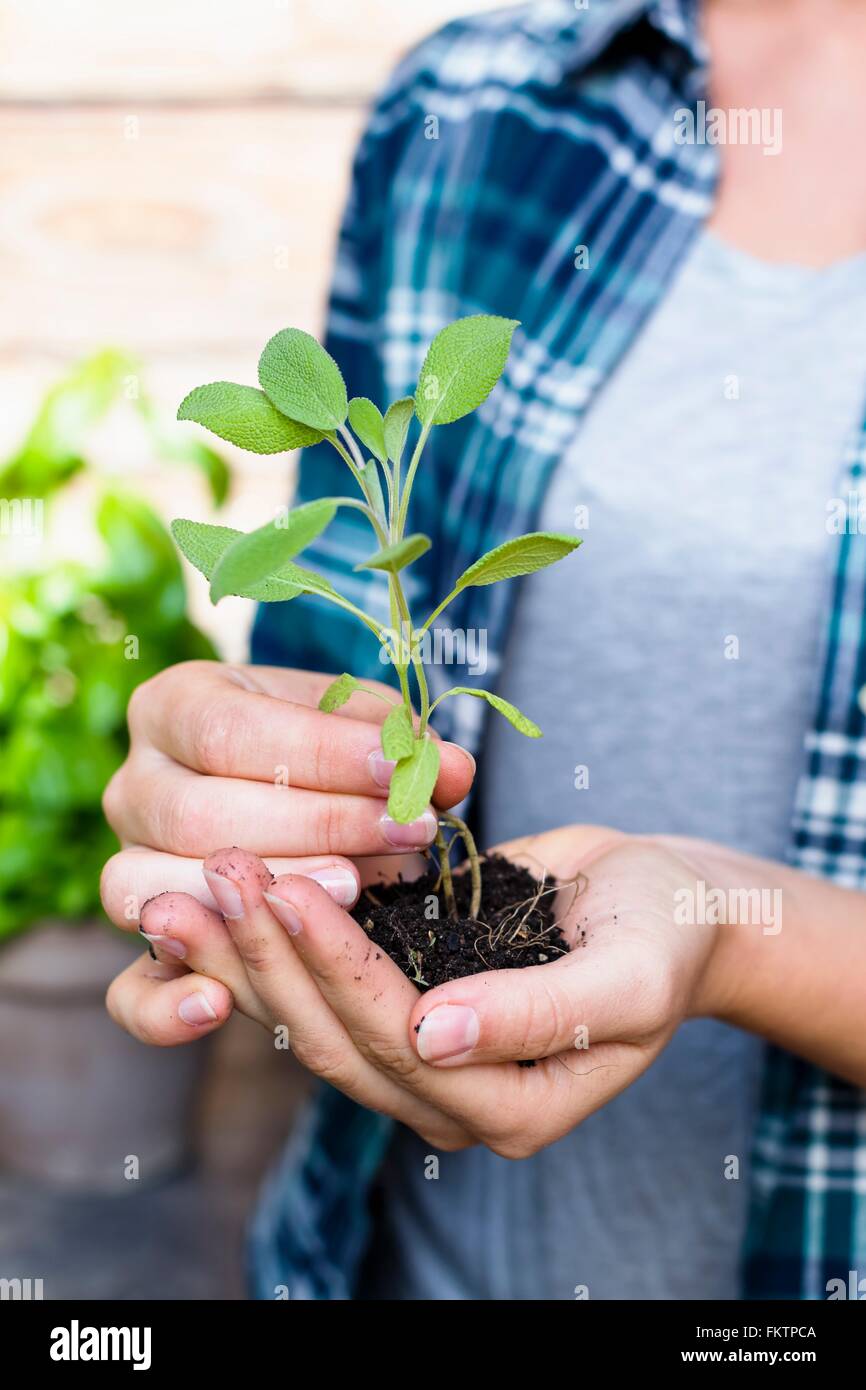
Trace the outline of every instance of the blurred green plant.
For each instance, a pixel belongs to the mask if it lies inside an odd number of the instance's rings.
[[[168,664],[216,655],[208,639],[187,619],[184,580],[176,548],[158,516],[140,497],[101,481],[94,508],[102,552],[92,565],[59,560],[28,573],[4,574],[0,595],[0,939],[48,917],[80,920],[99,914],[99,872],[117,845],[101,814],[101,792],[127,750],[125,710],[133,688]],[[110,410],[126,401],[137,410],[153,447],[171,462],[193,465],[204,473],[215,505],[225,500],[230,474],[224,459],[209,447],[163,429],[153,405],[142,391],[137,362],[126,354],[108,349],[84,360],[47,393],[21,449],[0,469],[0,499],[54,499],[75,476],[91,469],[85,453],[88,433]]]

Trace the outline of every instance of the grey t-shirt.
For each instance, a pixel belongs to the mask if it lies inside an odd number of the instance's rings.
[[[827,503],[836,491],[845,444],[866,403],[866,256],[821,270],[757,262],[705,232],[698,237],[671,290],[603,391],[551,483],[539,526],[563,532],[584,524],[585,545],[573,560],[523,581],[498,687],[544,729],[544,740],[529,744],[501,720],[491,720],[482,758],[481,804],[485,844],[573,822],[609,824],[628,831],[693,834],[778,860],[785,855],[803,740],[813,711],[827,579]],[[384,1170],[384,1211],[377,1234],[377,1285],[384,1296],[400,1298],[571,1299],[585,1285],[591,1298],[638,1299],[736,1298],[749,1185],[748,1159],[761,1062],[760,1040],[710,1020],[686,1023],[648,1073],[583,1125],[530,1160],[513,1164],[481,1149],[440,1156],[438,1181],[427,1178],[426,1144],[401,1129]]]

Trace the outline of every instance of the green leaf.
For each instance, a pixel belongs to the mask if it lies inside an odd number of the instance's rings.
[[[414,397],[404,397],[392,404],[386,412],[384,419],[384,439],[387,455],[394,462],[399,464],[405,445],[409,426],[414,413],[415,406]]]
[[[519,322],[495,316],[479,315],[457,320],[442,330],[433,340],[424,362],[415,395],[415,411],[422,425],[438,425],[452,422],[471,412],[485,400],[501,375],[507,359],[512,336]]]
[[[506,718],[518,731],[531,738],[542,737],[542,730],[532,721],[513,705],[501,697],[483,689],[464,687],[454,687],[447,692],[447,696],[465,694],[483,699]]]
[[[402,703],[394,706],[384,720],[381,731],[381,745],[384,756],[390,760],[399,761],[411,756],[415,742],[412,718],[406,706]]]
[[[343,673],[329,685],[320,699],[318,707],[323,712],[333,712],[343,706],[350,698],[353,693],[361,688],[360,682],[349,673]]]
[[[88,433],[123,396],[127,381],[138,381],[139,366],[134,359],[116,350],[105,349],[79,362],[46,393],[21,448],[0,469],[0,497],[46,497],[66,483],[86,466],[83,454]]]
[[[522,536],[505,542],[478,559],[461,575],[455,586],[455,592],[467,587],[488,585],[499,581],[531,573],[548,566],[567,556],[581,544],[581,540],[563,534],[538,532]]]
[[[161,437],[160,453],[178,462],[187,463],[199,469],[206,480],[212,501],[215,507],[220,507],[227,498],[231,482],[231,475],[229,467],[221,455],[198,438],[187,438],[181,441],[172,441],[168,447],[164,433]]]
[[[428,736],[414,741],[411,754],[398,762],[391,779],[387,810],[394,821],[406,824],[418,819],[428,807],[438,776],[440,757],[438,743]]]
[[[178,621],[182,616],[185,600],[182,573],[176,550],[160,518],[142,499],[116,489],[102,495],[96,510],[97,527],[106,544],[107,562],[99,577],[93,581],[103,596],[129,609],[133,603],[145,604],[152,613],[160,612],[164,621]]]
[[[395,575],[429,550],[432,543],[428,536],[416,533],[382,549],[365,562],[354,567],[356,571],[368,569],[382,570]]]
[[[377,406],[367,398],[353,398],[348,404],[348,418],[352,429],[366,449],[373,454],[380,462],[385,463],[387,459],[385,443],[383,418]]]
[[[336,500],[319,499],[290,511],[282,524],[282,517],[234,540],[221,554],[211,575],[211,598],[214,603],[227,594],[238,594],[283,571],[285,564],[301,552],[329,525],[337,510]]]
[[[243,533],[234,528],[179,518],[171,522],[170,529],[175,542],[188,561],[208,579],[225,550]]]
[[[278,575],[273,577],[292,586],[298,587],[298,591],[327,597],[334,596],[338,593],[327,579],[315,572],[297,566],[290,562],[281,569]],[[250,596],[245,589],[242,596]]]
[[[383,527],[386,527],[387,515],[384,496],[379,471],[379,466],[375,459],[370,459],[364,467],[363,476],[371,498],[374,510]]]
[[[266,345],[259,360],[259,381],[264,391],[277,408],[292,419],[307,425],[318,431],[332,432],[345,423],[348,407],[346,388],[337,363],[311,335],[290,327],[279,332]]]
[[[209,579],[222,556],[244,533],[229,527],[207,524],[185,519],[176,519],[171,524],[171,531],[176,543],[181,551],[193,566]],[[279,576],[274,576],[258,584],[252,586],[241,595],[262,602],[285,601],[298,597],[304,591],[302,587]]]
[[[195,388],[182,402],[176,415],[179,421],[196,421],[219,437],[256,454],[275,454],[314,444],[322,438],[322,433],[281,413],[264,392],[255,388],[228,382],[215,382]]]

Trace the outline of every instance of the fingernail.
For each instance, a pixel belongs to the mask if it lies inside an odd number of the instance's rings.
[[[198,992],[183,999],[178,1006],[178,1014],[184,1022],[190,1025],[200,1025],[215,1021],[218,1016],[204,993]]]
[[[301,919],[293,906],[280,897],[264,891],[264,896],[276,917],[286,929],[289,935],[297,935],[302,929],[302,923]]]
[[[220,911],[224,917],[232,920],[242,917],[244,913],[242,898],[236,886],[228,879],[210,870],[204,869],[204,876]]]
[[[187,952],[184,943],[177,939],[164,935],[150,934],[142,930],[139,934],[153,947],[158,948],[164,952],[179,959],[185,959]]]
[[[358,890],[356,880],[350,871],[335,866],[309,871],[305,876],[314,880],[322,886],[335,903],[343,907],[348,907],[353,905],[358,895]]]
[[[389,788],[396,761],[387,759],[379,747],[370,753],[367,760],[370,773],[375,783],[382,788]]]
[[[479,1021],[476,1012],[469,1006],[443,1004],[435,1007],[421,1022],[417,1036],[417,1046],[420,1057],[426,1061],[444,1060],[472,1050],[477,1043],[479,1035]]]
[[[380,819],[384,838],[393,847],[406,849],[427,847],[435,838],[437,831],[437,820],[433,813],[428,811],[419,819],[407,825],[396,821],[386,814]]]
[[[476,766],[476,761],[471,753],[460,744],[444,742],[442,746],[456,749],[467,759],[471,767],[472,775],[475,776]]]

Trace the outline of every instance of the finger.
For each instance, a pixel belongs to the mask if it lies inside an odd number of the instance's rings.
[[[425,873],[429,865],[429,858],[420,853],[411,853],[404,855],[394,855],[371,857],[359,857],[354,861],[359,872],[361,887],[390,884],[400,879],[406,882],[413,881]],[[274,867],[275,877],[296,872],[287,860],[284,868],[278,869]],[[274,866],[279,862],[270,856],[268,863]],[[355,905],[338,902],[339,906],[350,907]],[[339,901],[332,893],[335,901]]]
[[[334,1013],[340,1017],[359,1051],[384,1073],[424,1101],[449,1115],[467,1131],[482,1138],[497,1127],[515,1100],[515,1088],[527,1093],[536,1083],[519,1080],[521,1069],[480,1066],[447,1074],[430,1067],[419,1056],[410,1038],[408,1019],[419,994],[416,988],[393,960],[373,944],[360,926],[310,881],[292,876],[276,879],[266,893],[266,901],[290,934],[292,945]]]
[[[216,909],[217,905],[202,874],[202,858],[185,857],[136,845],[126,847],[108,860],[102,871],[100,888],[102,903],[108,917],[117,926],[130,932],[139,928],[143,903],[165,892],[187,893],[198,899],[204,906]],[[357,899],[360,883],[360,869],[348,859],[332,855],[292,858],[275,856],[268,862],[273,874],[290,872],[315,878],[335,900],[344,906],[351,906]]]
[[[252,985],[273,1022],[286,1027],[291,1047],[303,1065],[365,1106],[386,1112],[426,1136],[436,1136],[440,1147],[462,1147],[471,1140],[469,1134],[431,1106],[418,1100],[376,1069],[360,1054],[344,1024],[337,1018],[294,950],[290,934],[271,912],[264,895],[271,885],[271,875],[261,860],[246,851],[231,849],[217,852],[206,860],[203,869],[213,893],[221,904],[225,923]],[[316,885],[327,901],[332,900]]]
[[[181,965],[170,965],[154,961],[145,953],[112,982],[107,993],[106,1004],[109,1013],[116,1023],[141,1041],[158,1046],[169,1046],[190,1042],[219,1028],[231,1015],[233,1003],[231,993],[222,983],[189,972]]]
[[[164,759],[158,777],[150,777],[146,796],[126,796],[122,817],[122,838],[186,857],[205,857],[215,844],[242,844],[258,855],[285,855],[288,849],[298,856],[338,854],[358,856],[405,852],[428,846],[436,835],[436,816],[429,810],[410,825],[398,824],[388,816],[384,799],[338,795],[212,776],[203,777]],[[121,835],[116,817],[112,827]]]
[[[290,877],[276,880],[268,891],[268,901],[282,917],[293,944],[331,1006],[346,1024],[359,1050],[386,1074],[453,1119],[462,1128],[500,1154],[509,1157],[525,1157],[562,1136],[626,1086],[650,1063],[652,1050],[623,1043],[599,1043],[595,1051],[550,1056],[529,1070],[497,1062],[450,1069],[430,1067],[419,1058],[402,1015],[407,997],[418,993],[393,960],[375,948],[361,928],[310,881]],[[425,996],[415,1005],[417,1014],[430,996]]]
[[[363,719],[345,709],[327,715],[318,709],[318,701],[334,677],[271,670],[264,676],[265,688],[249,688],[264,678],[259,667],[251,674],[204,661],[183,668],[184,680],[167,673],[163,684],[170,682],[170,717],[166,717],[166,700],[139,696],[130,706],[130,727],[163,753],[189,769],[210,775],[330,792],[375,796],[388,789],[394,764],[383,758],[379,728],[390,707],[399,702],[399,693],[382,686],[389,704],[369,696],[351,698],[349,705],[362,703],[368,717]],[[441,806],[453,806],[468,794],[474,773],[474,759],[457,745],[440,745],[440,772],[434,797]],[[153,693],[159,692],[158,677]]]
[[[624,977],[622,955],[612,953],[603,943],[594,942],[592,955],[567,956],[548,964],[463,977],[433,989],[414,1005],[411,1027],[418,1053],[427,1063],[450,1068],[470,1063],[538,1059],[590,1043],[623,1038],[634,1025],[636,1015],[634,993],[641,981]],[[527,837],[497,847],[497,852],[529,868],[538,877],[551,872],[561,883],[566,875],[573,875],[556,896],[557,923],[567,940],[575,941],[578,915],[587,904],[578,895],[576,875],[623,838],[619,832],[597,827],[568,827],[562,831]]]
[[[237,1008],[263,1026],[271,1026],[268,1013],[252,986],[240,957],[220,913],[205,906],[194,897],[186,893],[164,892],[147,901],[142,907],[140,931],[159,961],[171,965],[184,964],[188,969],[203,974],[224,984],[232,994]]]
[[[452,1067],[471,1063],[537,1059],[602,1042],[631,1039],[639,979],[624,978],[622,958],[600,948],[594,959],[582,951],[580,962],[565,958],[547,964],[484,973],[455,980],[431,990],[415,1005],[409,1024],[420,1058],[431,1064]]]
[[[430,991],[414,1009],[411,1025],[419,1056],[431,1064],[452,1067],[483,1061],[532,1060],[608,1042],[642,1042],[651,1036],[672,1010],[665,1001],[670,987],[666,962],[639,938],[631,938],[625,950],[619,941],[626,922],[617,922],[617,898],[613,885],[604,874],[591,874],[585,891],[578,895],[572,885],[561,887],[556,899],[557,920],[566,938],[575,941],[578,919],[604,925],[604,931],[593,931],[587,951],[575,949],[553,961],[519,969],[499,970],[453,980]]]

